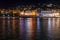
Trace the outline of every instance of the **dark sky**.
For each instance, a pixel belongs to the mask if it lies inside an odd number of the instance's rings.
[[[42,3],[40,4],[45,3],[49,3],[60,4],[60,1],[56,0],[0,0],[0,8],[4,7],[2,8],[7,7],[5,8],[9,7],[13,7],[16,6],[20,4],[35,4]]]

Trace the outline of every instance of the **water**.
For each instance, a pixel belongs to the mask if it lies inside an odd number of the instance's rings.
[[[4,39],[8,40],[6,39],[11,40],[60,40],[60,18],[22,18],[10,17],[4,18],[6,17],[0,17],[0,40],[6,40]]]

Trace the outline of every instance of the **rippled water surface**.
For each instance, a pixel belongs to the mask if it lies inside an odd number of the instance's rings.
[[[4,18],[6,17],[1,17],[0,20],[0,40],[8,40],[6,39],[11,40],[60,40],[60,18],[22,18],[10,17]]]

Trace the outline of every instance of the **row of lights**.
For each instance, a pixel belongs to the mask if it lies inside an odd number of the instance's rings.
[[[43,14],[43,16],[45,16],[49,17],[50,16],[51,17],[56,16],[54,17],[59,16],[59,13],[53,13],[51,14]]]
[[[4,10],[0,10],[0,15],[4,14],[2,15],[8,15],[9,17],[10,14],[14,16],[16,15],[21,16],[36,16],[37,14],[37,10],[28,10],[24,11],[16,10],[6,10],[8,11]]]

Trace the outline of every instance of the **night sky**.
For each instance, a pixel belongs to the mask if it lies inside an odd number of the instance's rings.
[[[51,3],[56,4],[60,4],[60,1],[56,0],[0,0],[0,8],[4,8],[17,6],[23,4],[35,4],[42,3],[40,4],[47,3]]]

